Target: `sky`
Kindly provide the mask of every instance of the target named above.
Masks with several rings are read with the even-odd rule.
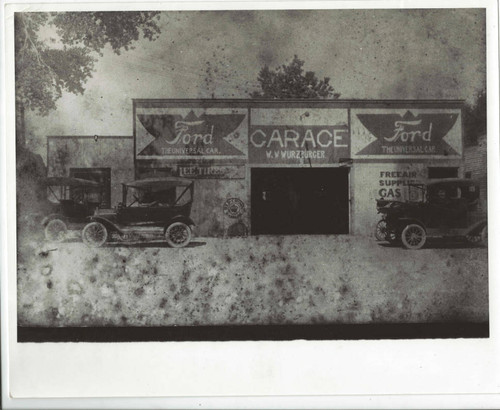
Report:
[[[117,55],[107,48],[97,62],[93,76],[86,82],[84,95],[64,94],[51,114],[44,118],[29,112],[26,117],[27,143],[45,159],[47,135],[132,135],[132,98],[249,98],[249,92],[258,89],[257,74],[265,64],[273,68],[291,61],[294,55],[305,61],[304,70],[313,71],[321,78],[328,77],[336,92],[346,99],[462,99],[473,101],[477,92],[485,88],[486,79],[485,12],[478,9],[394,10],[362,10],[202,11],[162,12],[160,22],[161,34],[157,41],[139,40],[133,49]]]

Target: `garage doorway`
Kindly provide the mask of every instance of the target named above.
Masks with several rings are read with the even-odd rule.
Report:
[[[348,168],[251,168],[251,231],[253,235],[266,234],[349,234],[349,201]]]

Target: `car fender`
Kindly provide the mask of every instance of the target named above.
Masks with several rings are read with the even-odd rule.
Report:
[[[466,235],[479,235],[484,227],[487,225],[487,220],[485,219],[475,223],[469,227],[468,228]]]
[[[195,224],[193,220],[189,217],[181,215],[180,215],[173,217],[165,227],[164,229],[164,233],[166,231],[167,227],[173,223],[178,222],[182,222],[189,226],[194,226]]]
[[[55,219],[59,219],[63,221],[66,221],[66,219],[63,215],[59,214],[50,214],[42,219],[41,224],[42,226],[46,226],[50,221]]]
[[[122,230],[114,223],[106,218],[99,216],[93,215],[95,216],[89,216],[87,219],[89,223],[92,222],[97,222],[101,223],[110,231],[116,231],[120,233],[121,234],[123,234]]]

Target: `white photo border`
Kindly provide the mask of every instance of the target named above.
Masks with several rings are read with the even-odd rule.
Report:
[[[500,232],[489,228],[489,273],[490,335],[488,339],[338,341],[236,342],[90,343],[17,343],[15,171],[13,37],[13,11],[151,9],[174,10],[362,8],[487,8],[487,41],[488,157],[488,210],[496,210],[499,203],[499,173],[498,3],[490,0],[462,1],[414,1],[364,1],[256,2],[242,1],[145,3],[60,3],[56,4],[20,2],[3,4],[1,17],[5,28],[2,38],[2,110],[1,177],[2,356],[2,397],[4,408],[170,408],[379,408],[500,407],[500,378],[499,277],[493,273],[500,271],[499,259],[495,251],[500,243]],[[494,211],[489,213],[489,226],[498,227],[500,216]]]

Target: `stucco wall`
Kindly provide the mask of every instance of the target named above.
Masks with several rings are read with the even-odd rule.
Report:
[[[195,183],[194,201],[191,216],[196,225],[196,233],[200,236],[221,237],[227,235],[230,226],[239,221],[243,222],[249,229],[249,222],[248,218],[249,212],[249,198],[245,179],[197,179]],[[223,209],[225,201],[230,198],[239,198],[245,205],[245,210],[240,218],[231,218],[225,214]]]
[[[48,137],[47,143],[48,149],[47,154],[48,172],[48,176],[69,176],[70,168],[111,168],[111,206],[115,206],[121,199],[121,183],[134,179],[133,146],[133,138],[120,136],[116,137],[98,137],[97,142],[94,137],[80,136],[65,136],[63,137]]]
[[[471,173],[471,178],[478,181],[480,185],[480,202],[481,206],[485,211],[487,208],[487,140],[486,135],[484,135],[480,137],[479,136],[477,145],[466,147],[464,152],[465,160],[464,170]]]

